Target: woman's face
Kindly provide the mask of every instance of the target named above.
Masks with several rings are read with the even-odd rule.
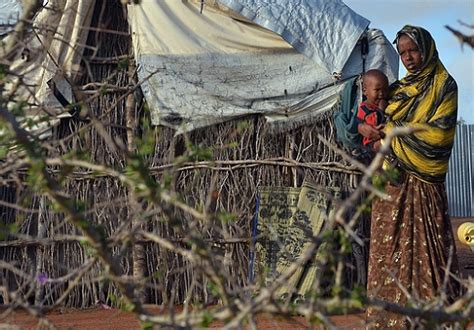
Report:
[[[408,72],[412,73],[416,71],[421,68],[422,62],[422,54],[417,45],[411,38],[406,35],[401,35],[398,41],[398,49],[401,60],[403,64],[408,71]]]

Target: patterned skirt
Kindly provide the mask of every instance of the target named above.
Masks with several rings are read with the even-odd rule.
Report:
[[[411,300],[417,300],[430,301],[439,297],[442,291],[446,292],[446,303],[453,300],[459,293],[459,284],[451,275],[445,285],[446,267],[451,263],[450,273],[458,275],[458,267],[451,225],[447,210],[447,200],[444,184],[430,184],[419,180],[413,176],[405,174],[398,184],[387,184],[386,193],[390,196],[390,200],[374,200],[372,208],[372,217],[367,291],[369,297],[405,306]],[[407,327],[409,320],[399,315],[369,308],[367,312],[367,318],[369,328],[393,328],[402,329]]]

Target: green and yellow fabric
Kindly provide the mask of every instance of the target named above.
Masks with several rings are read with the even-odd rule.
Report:
[[[266,283],[270,283],[279,275],[285,272],[291,264],[303,254],[305,249],[310,243],[311,237],[320,233],[331,209],[332,196],[337,196],[339,192],[305,181],[301,188],[283,187],[263,187],[259,188],[260,200],[260,207],[258,229],[258,237],[256,245],[256,251],[260,274],[264,274]],[[276,292],[277,297],[291,296],[295,294],[303,297],[312,286],[318,271],[318,253],[311,261],[297,269],[284,286],[280,287]]]
[[[454,138],[457,116],[457,86],[455,81],[448,73],[439,59],[435,43],[429,32],[420,27],[406,25],[397,35],[396,43],[400,35],[407,35],[417,44],[422,53],[422,67],[416,72],[407,74],[402,80],[398,81],[392,85],[389,104],[385,111],[389,118],[386,128],[386,133],[396,127],[410,127],[422,129],[413,134],[394,138],[391,145],[394,155],[402,169],[429,183],[444,182]]]

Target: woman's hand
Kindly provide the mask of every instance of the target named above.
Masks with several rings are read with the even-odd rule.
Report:
[[[379,140],[385,137],[385,135],[383,131],[384,125],[379,125],[375,127],[373,127],[369,125],[364,123],[360,123],[357,128],[359,133],[360,134],[365,137],[369,138],[370,140],[375,141]]]
[[[381,140],[376,141],[373,145],[373,151],[377,153],[380,151],[381,147]]]

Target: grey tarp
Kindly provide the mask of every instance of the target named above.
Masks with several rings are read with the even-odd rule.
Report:
[[[145,0],[138,5],[129,5],[129,16],[139,77],[143,82],[142,89],[152,112],[152,122],[157,125],[165,125],[186,131],[251,114],[264,114],[271,125],[283,128],[307,122],[337,106],[343,86],[342,80],[362,72],[362,61],[359,48],[355,46],[369,22],[352,11],[340,1],[264,0],[229,0],[207,1],[201,14],[201,1]],[[395,51],[380,31],[369,31],[370,52],[367,61],[367,68],[378,67],[386,72],[392,82],[397,77],[398,61]]]
[[[362,72],[362,61],[357,42],[369,23],[338,0],[206,0],[201,14],[201,0],[178,1],[174,0],[144,0],[137,4],[129,5],[129,17],[138,72],[146,99],[151,109],[153,123],[171,126],[186,131],[251,114],[264,114],[271,125],[284,128],[309,121],[337,106],[343,87],[341,81]],[[19,58],[10,69],[23,76],[29,87],[17,93],[30,105],[25,114],[28,119],[50,117],[47,121],[37,121],[35,132],[47,134],[49,126],[57,122],[56,117],[67,115],[69,110],[59,103],[48,82],[52,81],[68,102],[75,102],[71,87],[81,73],[80,63],[95,1],[75,0],[51,0],[34,20],[38,33],[23,47],[30,56]],[[368,30],[370,52],[366,61],[366,68],[379,68],[385,71],[392,82],[397,76],[398,59],[393,48],[379,30]]]

